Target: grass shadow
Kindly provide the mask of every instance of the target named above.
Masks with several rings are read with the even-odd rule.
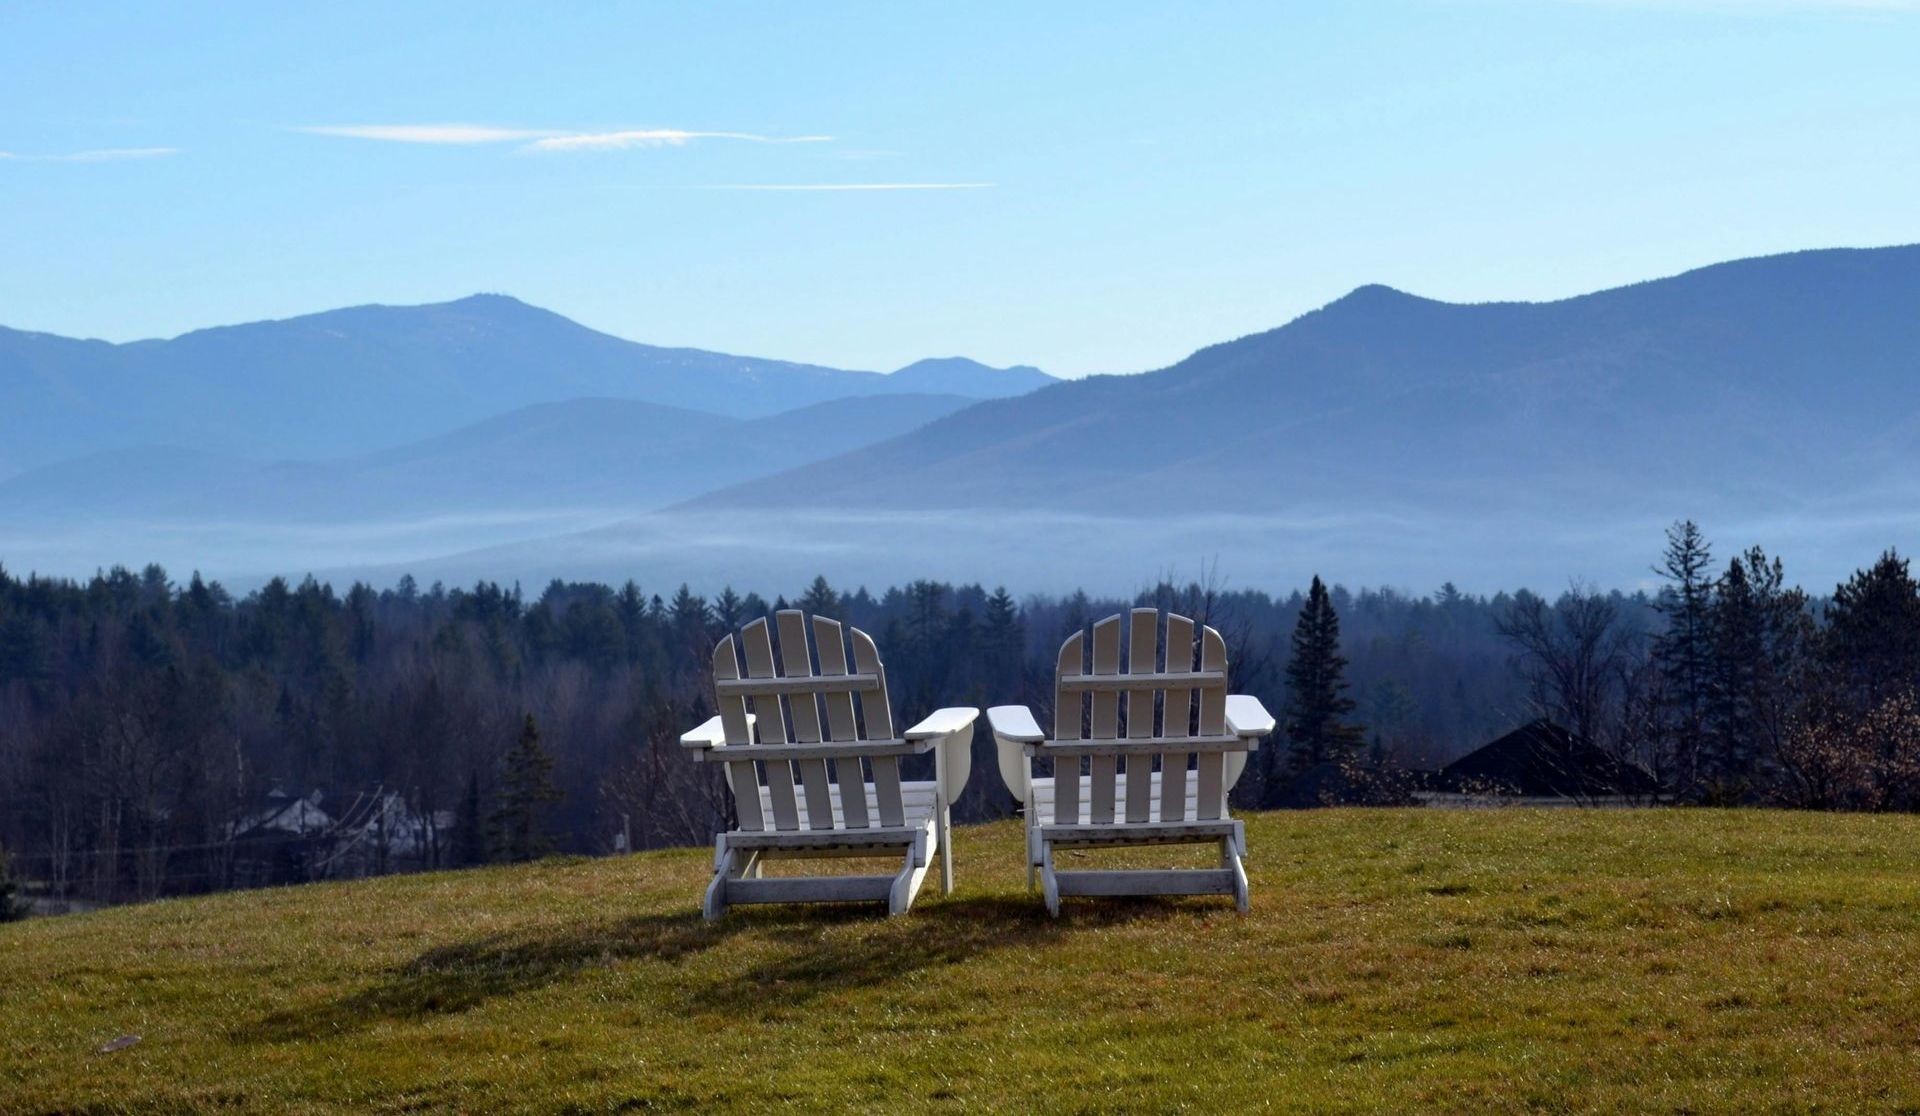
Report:
[[[594,968],[640,959],[674,961],[707,951],[731,939],[761,939],[743,950],[743,963],[716,980],[691,977],[673,993],[689,1012],[749,1013],[803,1004],[821,995],[898,981],[922,970],[960,964],[984,953],[1037,947],[1087,928],[1180,917],[1185,908],[1167,903],[1116,901],[1088,907],[1063,920],[1051,919],[1035,898],[987,897],[923,904],[902,918],[877,917],[871,906],[779,906],[737,909],[719,924],[705,924],[696,913],[644,916],[612,922],[586,922],[555,930],[495,934],[434,948],[385,972],[377,984],[326,1004],[279,1010],[231,1032],[238,1042],[290,1042],[352,1033],[384,1022],[417,1020],[468,1011],[494,1000],[544,988]]]
[[[384,1021],[402,1021],[463,1012],[494,999],[543,988],[585,970],[621,961],[647,958],[672,961],[706,950],[737,931],[728,924],[706,925],[697,915],[643,916],[612,922],[581,923],[557,932],[495,934],[431,949],[409,962],[387,970],[381,983],[330,1003],[275,1012],[232,1033],[240,1041],[284,1042],[354,1032]]]

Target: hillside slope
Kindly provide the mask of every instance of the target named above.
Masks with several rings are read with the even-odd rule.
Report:
[[[1376,509],[1472,517],[1494,512],[1540,516],[1543,529],[1579,524],[1592,513],[1712,519],[1783,511],[1882,484],[1913,496],[1920,469],[1920,246],[1809,252],[1722,264],[1677,276],[1546,304],[1450,305],[1372,285],[1279,328],[1205,349],[1160,373],[1065,382],[1019,398],[983,403],[901,439],[711,496],[701,506],[789,506],[802,498],[820,507],[1050,508],[1109,514],[1162,515],[1169,509],[1261,512]]]
[[[110,344],[0,328],[0,475],[104,449],[164,444],[255,457],[306,458],[369,451],[421,438],[523,406],[582,397],[621,398],[746,418],[763,417],[829,399],[896,392],[957,394],[982,399],[1032,389],[1031,371],[944,362],[944,374],[895,378],[883,374],[631,342],[584,327],[561,316],[502,295],[477,295],[447,303],[418,306],[360,306],[287,319],[194,331],[172,339]]]
[[[527,406],[444,434],[373,453],[319,461],[263,461],[207,451],[159,447],[107,450],[0,479],[0,524],[50,525],[107,521],[323,522],[413,516],[510,513],[518,510],[584,507],[631,512],[651,510],[720,486],[782,470],[909,431],[973,403],[963,396],[901,393],[843,398],[751,420],[624,399],[577,399]]]
[[[926,895],[904,919],[857,910],[751,908],[707,928],[695,911],[712,857],[701,850],[247,893],[0,926],[0,1111],[353,1111],[888,1110],[1645,1110],[1902,1109],[1920,1105],[1913,1036],[1920,1030],[1920,883],[1909,852],[1920,838],[1916,817],[1738,811],[1412,811],[1311,811],[1248,818],[1254,912],[1242,918],[1221,901],[1073,901],[1057,923],[1022,888],[1019,830],[1011,822],[957,831],[958,893]],[[102,1054],[121,1035],[139,1042]]]

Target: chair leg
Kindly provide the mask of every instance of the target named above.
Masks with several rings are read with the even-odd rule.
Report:
[[[953,872],[950,811],[947,805],[943,801],[938,810],[939,827],[937,837],[940,848],[940,872],[941,892],[943,896],[952,894],[953,888]]]
[[[903,915],[909,910],[927,871],[927,837],[924,830],[904,852],[902,868],[895,878],[889,893],[888,906],[890,916]]]
[[[1040,866],[1043,896],[1049,914],[1054,917],[1059,917],[1061,903],[1055,871],[1051,846],[1042,843],[1042,862]]]
[[[1237,910],[1244,914],[1250,910],[1250,900],[1248,883],[1237,844],[1232,838],[1223,838],[1221,843],[1223,867],[1230,867],[1234,875],[1234,896]]]
[[[1038,850],[1039,838],[1029,818],[1026,828],[1027,891],[1030,895],[1035,890],[1037,869],[1039,860]]]
[[[735,867],[736,851],[728,847],[724,833],[716,838],[716,871],[705,895],[703,905],[703,918],[709,923],[719,921],[727,911],[726,882]]]

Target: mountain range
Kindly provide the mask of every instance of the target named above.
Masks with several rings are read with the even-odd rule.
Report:
[[[0,483],[0,561],[73,571],[155,557],[235,574],[320,567],[342,576],[442,571],[450,578],[584,576],[777,587],[824,571],[842,581],[941,576],[1042,588],[1131,588],[1173,567],[1216,561],[1235,577],[1285,583],[1317,570],[1350,580],[1548,586],[1572,576],[1639,584],[1669,520],[1694,517],[1738,545],[1756,541],[1805,561],[1816,584],[1890,544],[1912,549],[1920,507],[1920,246],[1812,251],[1745,260],[1548,303],[1449,304],[1373,284],[1271,330],[1206,348],[1161,371],[1059,382],[1027,366],[996,370],[958,358],[922,361],[888,375],[635,345],[497,295],[413,308],[369,307],[118,346],[0,330],[0,456],[22,471]]]
[[[961,410],[911,434],[703,497],[693,506],[1043,508],[1106,513],[1166,510],[1269,513],[1310,507],[1443,509],[1451,513],[1671,510],[1750,514],[1828,500],[1859,487],[1907,482],[1920,459],[1920,246],[1820,251],[1726,263],[1665,279],[1554,302],[1454,305],[1370,285],[1277,329],[1203,349],[1174,366],[1148,375],[1095,377]]]
[[[0,479],[0,524],[172,520],[281,522],[337,522],[535,511],[643,512],[695,496],[708,490],[824,458],[853,445],[901,434],[975,402],[962,396],[896,393],[834,399],[761,418],[745,419],[636,400],[587,398],[529,405],[437,436],[370,453],[311,460],[263,460],[186,447],[144,447],[104,450]],[[831,431],[855,432],[844,439],[825,435]]]
[[[115,344],[0,328],[0,475],[104,450],[163,445],[276,460],[367,453],[434,436],[534,404],[586,398],[630,399],[738,418],[758,418],[833,399],[882,394],[947,394],[979,399],[1026,392],[1053,380],[1030,366],[998,369],[960,358],[920,361],[892,375],[635,343],[589,329],[559,315],[502,295],[477,295],[447,303],[412,307],[360,306],[288,319],[200,330],[169,339]]]

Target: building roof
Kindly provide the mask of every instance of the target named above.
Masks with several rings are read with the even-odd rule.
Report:
[[[1551,721],[1542,718],[1521,727],[1456,760],[1441,771],[1439,782],[1444,789],[1458,792],[1520,795],[1530,797],[1586,798],[1651,795],[1658,785],[1646,770],[1616,758]]]

